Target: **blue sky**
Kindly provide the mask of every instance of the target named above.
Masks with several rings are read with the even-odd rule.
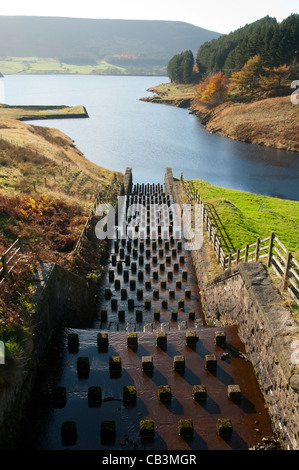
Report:
[[[46,3],[39,0],[13,0],[9,2],[3,2],[0,6],[0,15],[16,15],[51,16],[93,18],[137,19],[182,21],[225,34],[249,23],[268,15],[274,17],[280,22],[292,13],[299,13],[299,0],[252,0],[248,1],[234,0],[151,0],[147,2],[140,0],[90,0],[86,0],[82,2],[59,0],[52,0]]]

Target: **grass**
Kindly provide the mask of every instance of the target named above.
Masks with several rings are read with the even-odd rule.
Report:
[[[62,199],[71,204],[81,204],[87,212],[94,201],[95,195],[106,188],[110,183],[114,174],[121,178],[121,174],[108,170],[89,161],[84,156],[74,145],[72,140],[59,130],[38,126],[33,126],[16,120],[0,118],[0,186],[3,193],[8,195],[27,194],[43,195],[52,199]]]
[[[0,118],[8,118],[21,120],[44,119],[54,118],[82,117],[87,116],[86,112],[83,106],[80,105],[76,106],[11,106],[3,104],[0,107]]]
[[[290,151],[299,151],[299,143],[297,126],[295,124],[298,120],[298,106],[291,103],[290,97],[292,90],[288,85],[285,90],[289,96],[283,96],[269,97],[265,94],[255,96],[254,102],[235,102],[236,97],[230,96],[228,101],[216,107],[212,110],[208,108],[204,105],[195,103],[194,98],[194,92],[197,84],[186,85],[173,83],[165,83],[148,89],[155,95],[141,99],[144,101],[180,106],[181,102],[185,100],[190,100],[190,109],[192,113],[198,116],[208,132],[219,134],[232,139]],[[267,94],[271,96],[271,91]]]
[[[209,209],[211,215],[214,219],[224,242],[224,251],[234,253],[239,248],[245,247],[246,243],[254,243],[258,237],[265,238],[273,231],[289,251],[293,253],[296,259],[299,259],[299,233],[298,229],[299,221],[299,202],[271,197],[266,197],[261,195],[218,187],[197,179],[190,182],[195,191],[197,189],[203,201]]]
[[[2,57],[0,61],[0,71],[4,74],[43,74],[47,73],[64,74],[125,74],[127,73],[125,68],[111,64],[104,60],[99,61],[93,65],[78,65],[63,63],[58,60],[49,58],[27,57]]]
[[[105,240],[99,241],[96,237],[94,227],[96,220],[92,220],[92,224],[87,236],[83,238],[80,253],[76,253],[74,249],[93,205],[97,194],[105,194],[114,176],[121,182],[123,175],[98,166],[87,160],[70,138],[57,129],[29,125],[17,120],[0,118],[0,255],[21,235],[30,245],[26,246],[25,259],[20,259],[9,277],[0,284],[0,337],[5,343],[8,357],[17,358],[24,350],[24,341],[34,310],[32,303],[33,286],[32,275],[40,262],[56,263],[86,279],[98,281],[102,275],[107,253]],[[0,388],[9,385],[13,379],[13,373],[5,367],[0,370]]]
[[[154,95],[150,97],[142,98],[143,101],[155,102],[159,103],[174,105],[179,105],[181,101],[186,100],[192,100],[194,95],[194,91],[195,85],[189,85],[175,84],[170,82],[170,83],[161,84],[150,88],[146,91],[152,92]]]

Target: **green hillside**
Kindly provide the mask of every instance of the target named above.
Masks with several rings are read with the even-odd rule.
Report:
[[[37,73],[41,72],[82,73],[112,73],[165,74],[168,61],[179,50],[189,49],[195,53],[202,43],[219,37],[220,33],[210,31],[184,22],[141,20],[122,20],[16,16],[0,16],[0,43],[1,73]],[[23,59],[24,63],[19,67],[14,63]],[[47,59],[47,63],[39,63],[38,59]]]
[[[222,70],[228,74],[233,71],[240,70],[248,60],[250,58],[257,54],[261,57],[264,65],[270,67],[286,64],[298,64],[299,56],[299,14],[292,14],[279,24],[275,18],[267,16],[247,25],[219,38],[212,40],[201,45],[198,51],[196,59],[198,67],[200,72],[215,72]]]

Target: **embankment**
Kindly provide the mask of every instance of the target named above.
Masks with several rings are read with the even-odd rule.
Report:
[[[254,368],[257,379],[272,421],[272,425],[283,443],[285,449],[298,450],[299,446],[299,423],[298,406],[299,400],[298,347],[299,328],[290,311],[285,305],[281,296],[272,283],[265,268],[262,263],[241,263],[216,275],[211,274],[210,267],[213,261],[209,249],[209,244],[204,242],[200,249],[191,251],[192,258],[201,295],[203,310],[207,321],[213,326],[237,325],[239,335],[246,348],[246,356],[251,362]],[[165,184],[168,193],[173,195],[174,201],[181,204],[183,199],[179,181],[173,181],[172,172],[168,169],[165,176]]]
[[[87,111],[85,107],[80,105],[76,106],[66,106],[62,105],[58,106],[32,105],[16,105],[14,106],[3,104],[0,107],[0,117],[5,118],[16,119],[22,121],[32,120],[57,119],[84,118],[88,118],[89,116]]]
[[[295,152],[299,151],[298,124],[298,105],[293,104],[289,96],[279,96],[260,100],[249,103],[236,103],[229,101],[212,109],[208,109],[206,106],[195,104],[194,99],[194,93],[196,85],[175,85],[171,83],[167,83],[148,89],[155,95],[141,99],[144,101],[180,107],[189,108],[191,113],[197,116],[200,120],[202,124],[208,132],[215,133],[234,140]],[[292,89],[288,95],[291,95]]]

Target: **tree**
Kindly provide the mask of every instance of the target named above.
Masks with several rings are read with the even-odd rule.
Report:
[[[171,81],[186,84],[191,83],[193,79],[193,74],[194,58],[193,54],[191,50],[188,50],[183,52],[172,57],[168,63],[167,69],[167,73]]]
[[[270,68],[266,67],[263,67],[264,72],[266,72],[266,75],[262,76],[261,79],[261,85],[263,89],[270,90],[276,88],[278,88],[282,86],[290,75],[290,67],[285,64],[277,67]]]
[[[210,74],[205,77],[198,85],[195,91],[195,95],[194,96],[195,102],[203,104],[210,108],[214,108],[225,101],[227,96],[227,83],[226,76],[223,72],[219,72],[215,74]]]
[[[241,71],[232,73],[231,77],[229,82],[231,91],[236,90],[241,92],[241,94],[248,93],[252,96],[255,91],[260,87],[260,77],[262,70],[262,63],[261,59],[259,55],[255,55],[255,56],[249,59],[244,66]]]

